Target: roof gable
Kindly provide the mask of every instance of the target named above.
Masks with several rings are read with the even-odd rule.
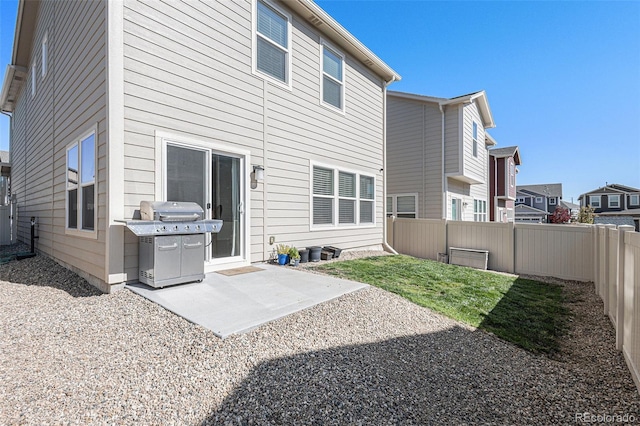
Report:
[[[636,193],[640,193],[640,189],[618,184],[610,184],[582,194],[579,197],[581,200],[584,196],[596,194],[606,194],[611,193],[615,194]]]
[[[489,152],[490,155],[497,158],[502,158],[513,157],[516,165],[520,165],[521,163],[519,150],[519,146],[509,146],[511,147],[496,148],[490,149]]]
[[[492,114],[485,91],[481,91],[452,98],[442,98],[408,93],[404,92],[392,91],[387,92],[388,96],[415,100],[425,102],[435,103],[442,106],[469,103],[477,103],[480,114],[483,120],[483,127],[486,129],[495,127],[495,125]]]

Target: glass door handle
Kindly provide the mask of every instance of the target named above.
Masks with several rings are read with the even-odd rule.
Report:
[[[242,202],[238,204],[238,211],[240,214],[244,214],[244,205]]]

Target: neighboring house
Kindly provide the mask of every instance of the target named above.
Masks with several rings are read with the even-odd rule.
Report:
[[[516,186],[516,221],[533,221],[532,217],[538,218],[541,213],[544,216],[542,222],[546,223],[550,221],[550,216],[560,204],[562,200],[562,183],[554,184],[520,185]],[[531,209],[517,208],[521,205],[532,208]]]
[[[606,184],[605,186],[580,195],[579,200],[581,207],[591,206],[598,217],[596,223],[627,224],[631,224],[630,220],[633,220],[636,231],[640,231],[640,189],[618,184]]]
[[[268,259],[277,242],[301,247],[328,244],[345,249],[384,245],[384,113],[386,86],[400,77],[311,0],[271,1],[107,1],[73,2],[20,0],[12,60],[4,80],[0,108],[11,115],[12,190],[19,204],[21,240],[28,239],[28,216],[37,217],[40,250],[76,272],[106,292],[138,278],[138,239],[118,221],[134,218],[142,200],[198,201],[207,217],[223,219],[222,233],[210,235],[205,258],[205,272]]]
[[[570,202],[564,201],[560,201],[560,207],[567,209],[570,212],[571,220],[574,221],[578,219],[578,217],[580,209],[580,205]]]
[[[490,159],[489,157],[490,197],[490,221],[501,222],[514,222],[515,216],[516,182],[517,166],[521,164],[519,149],[517,146],[500,148],[493,148],[489,150]]]
[[[486,129],[495,127],[485,91],[448,99],[389,91],[387,97],[387,213],[400,217],[410,217],[474,221],[488,221],[489,180],[488,175],[489,147],[496,143],[486,135]]]

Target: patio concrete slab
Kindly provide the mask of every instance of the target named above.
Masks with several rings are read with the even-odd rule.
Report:
[[[222,338],[251,330],[263,324],[301,310],[369,286],[362,283],[296,270],[290,267],[262,264],[254,264],[263,270],[254,272],[228,276],[213,272],[207,273],[203,282],[184,284],[158,289],[139,283],[127,285],[130,290],[162,306],[168,310],[192,322],[207,328]]]

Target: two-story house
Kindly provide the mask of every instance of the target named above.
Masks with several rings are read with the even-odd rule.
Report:
[[[488,221],[489,191],[488,163],[489,157],[488,149],[496,142],[486,135],[486,129],[495,127],[486,94],[482,91],[449,99],[392,91],[388,91],[387,99],[387,214],[399,217],[409,217],[474,221]]]
[[[29,217],[36,217],[39,236],[37,248],[107,292],[138,278],[138,240],[120,221],[134,218],[142,200],[195,201],[205,210],[205,217],[223,219],[222,232],[206,236],[205,272],[268,259],[276,242],[304,246],[330,244],[344,249],[384,245],[385,96],[387,86],[401,77],[311,0],[179,1],[130,0],[70,2],[20,0],[12,60],[3,83],[0,108],[11,116],[12,193],[18,201],[21,239],[29,238]]]
[[[489,150],[490,208],[489,207],[490,221],[501,222],[513,222],[515,218],[516,176],[518,171],[516,166],[521,164],[519,148],[515,146],[500,148],[493,148]]]
[[[554,184],[518,185],[516,186],[515,215],[516,221],[527,222],[535,222],[546,223],[550,221],[550,217],[557,207],[561,206],[562,194],[562,183]]]
[[[580,207],[584,207],[588,206],[592,207],[597,215],[594,222],[621,225],[631,225],[635,226],[636,231],[640,231],[640,189],[628,186],[617,184],[607,184],[604,186],[583,194],[579,196]]]

